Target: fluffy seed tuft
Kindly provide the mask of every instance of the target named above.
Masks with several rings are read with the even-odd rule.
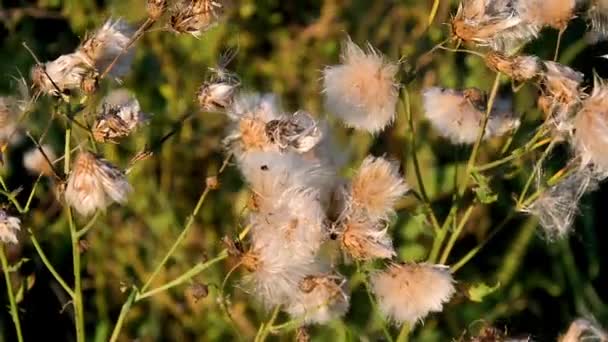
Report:
[[[7,243],[14,244],[18,244],[17,233],[20,231],[21,223],[20,219],[16,217],[10,216],[8,214],[4,209],[0,209],[0,241]]]

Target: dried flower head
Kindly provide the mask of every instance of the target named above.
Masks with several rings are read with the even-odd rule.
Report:
[[[119,139],[123,138],[129,135],[139,127],[147,123],[150,116],[142,112],[138,100],[125,90],[115,90],[108,95],[104,100],[97,118],[92,129],[93,137],[100,142],[108,142],[117,143]]]
[[[89,152],[83,152],[78,154],[72,166],[72,171],[67,181],[67,185],[64,196],[67,204],[71,206],[83,216],[88,216],[98,210],[105,210],[113,201],[122,204],[126,203],[128,195],[132,190],[123,172],[105,160]]]
[[[485,95],[479,90],[472,88],[462,91],[433,87],[423,90],[423,102],[426,117],[442,136],[457,144],[471,144],[475,142],[479,134],[486,111]],[[496,100],[489,116],[485,130],[484,139],[502,135],[519,126],[519,120],[510,110],[507,101]]]
[[[597,188],[597,181],[594,179],[591,171],[587,169],[582,169],[570,175],[558,183],[545,190],[536,200],[523,210],[538,218],[545,234],[549,239],[558,238],[562,238],[572,231],[574,220],[578,212],[579,201],[584,194]],[[540,183],[540,175],[537,182]],[[536,185],[540,188],[541,184]]]
[[[199,88],[196,96],[201,109],[205,111],[218,112],[227,110],[231,108],[233,104],[235,96],[240,86],[240,81],[236,75],[226,70],[225,66],[230,62],[234,55],[229,55],[220,61],[220,65],[216,68],[210,68],[211,75],[208,78]]]
[[[399,324],[405,322],[413,325],[422,320],[431,312],[438,312],[442,311],[444,303],[448,302],[455,292],[454,281],[447,267],[440,265],[407,263],[403,264],[391,264],[386,270],[376,272],[370,276],[371,285],[378,302],[380,310],[386,317]]]
[[[41,174],[49,177],[55,175],[52,165],[49,163],[52,163],[58,158],[50,145],[44,145],[39,148],[35,147],[31,149],[24,154],[23,161],[24,166],[28,171],[34,175],[38,175]]]
[[[398,70],[397,64],[391,63],[379,52],[369,45],[366,52],[349,39],[344,42],[340,65],[326,67],[323,73],[323,84],[327,110],[341,119],[347,126],[375,133],[381,131],[394,120],[398,93],[398,86],[395,78]]]
[[[17,133],[18,129],[18,119],[21,113],[18,107],[16,98],[12,97],[0,97],[0,145],[3,145],[7,143],[16,142],[19,136]]]
[[[4,209],[0,209],[0,241],[7,243],[18,244],[17,233],[20,231],[21,223],[20,219],[16,217],[10,216],[8,214]]]
[[[608,136],[608,87],[598,83],[594,88],[592,94],[582,102],[582,106],[576,115],[573,122],[574,131],[573,138],[573,142],[576,153],[581,159],[581,166],[592,165],[601,173],[608,173],[608,156],[605,151],[608,146],[607,134]]]
[[[339,230],[340,242],[342,250],[350,257],[357,260],[370,260],[375,258],[386,259],[390,259],[396,255],[391,238],[387,233],[388,225],[381,221],[375,221],[363,215],[358,215],[354,214],[346,218],[340,225]]]
[[[277,96],[272,93],[267,93],[263,94],[257,93],[240,92],[235,97],[231,107],[226,113],[230,119],[237,121],[244,117],[252,117],[257,118],[265,122],[281,118],[284,112],[284,111]]]
[[[63,55],[53,61],[47,62],[41,65],[34,66],[31,71],[31,76],[33,84],[42,92],[50,95],[57,96],[69,92],[70,90],[79,89],[89,68],[83,59],[81,54],[76,53]]]
[[[564,65],[550,61],[544,61],[545,70],[541,82],[544,88],[544,93],[552,98],[559,103],[568,104],[575,102],[580,101],[581,92],[580,89],[584,75]]]
[[[206,31],[216,24],[222,15],[225,9],[224,0],[180,0],[174,8],[170,20],[170,27],[175,31],[179,33],[186,33],[191,34],[196,37],[199,37],[201,33]]]
[[[351,182],[350,189],[350,193],[352,204],[363,211],[372,218],[384,219],[394,212],[394,207],[399,199],[409,190],[409,186],[405,182],[403,178],[399,173],[399,166],[396,162],[390,161],[382,157],[367,156],[364,160]]]
[[[590,0],[588,9],[585,16],[589,19],[591,28],[591,32],[594,33],[599,40],[605,40],[608,36],[608,2],[604,0]]]
[[[167,1],[165,0],[147,0],[146,5],[146,10],[150,19],[155,21],[161,18],[167,8]]]
[[[517,81],[526,81],[534,79],[540,76],[544,69],[542,62],[537,56],[508,56],[496,51],[492,51],[486,54],[485,60],[488,67],[497,72],[500,72]]]
[[[517,3],[517,10],[524,21],[540,27],[549,26],[559,30],[564,30],[568,24],[569,21],[573,18],[576,5],[576,0],[545,1],[541,0],[519,0]]]
[[[583,318],[579,318],[572,322],[567,331],[565,335],[564,335],[559,338],[559,342],[571,342],[594,341],[603,342],[608,341],[608,333],[605,331],[595,323],[589,320]]]
[[[270,142],[276,145],[282,151],[289,149],[302,153],[308,152],[318,144],[322,138],[322,131],[317,127],[317,123],[309,113],[302,111],[298,111],[291,116],[285,116],[284,118],[272,120],[266,123],[265,130],[266,135]]]
[[[291,301],[286,307],[286,311],[295,318],[301,319],[308,324],[312,323],[323,324],[333,319],[339,318],[347,312],[349,304],[349,298],[344,289],[346,282],[344,278],[338,275],[328,274],[322,274],[320,275],[311,275],[306,277],[300,282],[298,294]]]
[[[88,65],[100,72],[104,72],[119,55],[120,57],[117,63],[113,65],[109,73],[112,77],[120,78],[127,74],[130,70],[135,51],[127,48],[134,30],[127,23],[120,19],[108,19],[101,28],[100,28],[92,35],[85,40],[77,52]]]
[[[452,20],[451,24],[452,30],[452,34],[459,39],[469,42],[484,46],[490,46],[492,49],[504,52],[509,53],[519,45],[537,36],[539,31],[538,26],[524,20],[517,12],[510,0],[463,0],[460,4],[457,13]]]

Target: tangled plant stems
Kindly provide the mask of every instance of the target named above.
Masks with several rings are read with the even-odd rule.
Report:
[[[584,85],[584,74],[557,62],[562,35],[573,18],[587,18],[591,32],[599,39],[608,39],[608,8],[593,0],[582,6],[573,0],[550,4],[534,0],[462,0],[450,21],[450,36],[422,56],[430,58],[435,52],[465,53],[484,62],[496,75],[489,92],[475,88],[453,89],[430,85],[414,96],[412,82],[419,78],[422,68],[399,79],[404,64],[393,61],[369,43],[360,46],[348,36],[343,40],[339,61],[323,69],[320,85],[326,116],[284,109],[276,94],[242,90],[244,83],[228,66],[237,53],[222,55],[216,67],[210,68],[196,93],[190,95],[204,115],[223,115],[228,124],[222,143],[226,156],[215,176],[207,177],[204,188],[176,239],[139,285],[132,281],[108,339],[119,341],[133,307],[144,300],[190,282],[202,273],[224,262],[234,262],[221,283],[209,283],[220,294],[217,300],[237,336],[242,336],[230,309],[229,277],[240,273],[239,285],[266,314],[266,319],[248,335],[256,341],[297,329],[297,338],[307,340],[309,325],[324,326],[343,319],[356,303],[351,297],[356,288],[364,286],[379,334],[389,341],[405,342],[429,315],[440,315],[446,305],[458,305],[452,299],[479,301],[484,296],[458,272],[519,214],[536,217],[549,240],[563,238],[572,232],[579,200],[607,177],[608,87],[599,77],[590,88]],[[155,117],[145,112],[136,97],[115,85],[132,70],[136,43],[156,25],[177,34],[199,37],[225,19],[229,5],[222,0],[180,0],[169,6],[165,0],[147,0],[147,18],[135,31],[124,19],[108,19],[73,51],[43,63],[24,42],[36,62],[31,71],[32,97],[26,80],[19,80],[20,95],[0,98],[0,140],[4,153],[24,131],[37,148],[23,155],[23,166],[37,178],[24,206],[20,202],[19,190],[11,191],[0,174],[0,192],[8,202],[0,211],[0,259],[5,279],[10,312],[18,341],[24,341],[18,303],[12,280],[18,264],[10,265],[7,249],[20,243],[22,219],[28,224],[40,180],[47,180],[63,212],[70,238],[73,284],[66,282],[30,227],[26,230],[39,259],[69,298],[77,342],[87,341],[82,253],[87,249],[83,240],[107,213],[129,205],[129,198],[139,191],[129,178],[134,167],[153,157],[188,120],[197,120],[195,113],[184,114],[165,136],[133,153],[127,166],[103,157],[104,146],[116,145],[129,152],[123,142],[135,136]],[[185,271],[160,285],[158,279],[191,232],[211,191],[221,188],[220,176],[232,162],[241,173],[248,191],[248,203],[238,222],[244,226],[238,237],[223,237],[223,247],[212,257],[189,266]],[[458,171],[445,218],[426,179],[426,168],[420,157],[419,121],[424,119],[442,142],[465,146],[469,152],[463,169]],[[348,159],[334,138],[336,121],[356,133],[373,137],[387,132],[403,115],[408,145],[404,159],[411,159],[416,189],[406,182],[395,156],[361,156],[348,178],[344,174]],[[473,220],[477,208],[488,207],[499,199],[491,183],[505,178],[503,170],[523,164],[533,166],[502,222],[455,262],[450,262],[459,241]],[[401,200],[413,195],[432,236],[425,261],[405,259],[391,232]],[[508,78],[538,90],[538,108],[544,117],[529,139],[517,146],[515,137],[525,116],[515,113],[508,95],[501,90],[501,80]],[[559,31],[553,61],[519,53],[523,45],[539,36],[545,26]],[[25,119],[44,95],[56,103],[49,121],[38,140],[31,135]],[[606,333],[591,320],[579,319],[573,322],[561,341],[580,341],[589,337],[605,339]],[[54,119],[61,118],[64,129],[63,155],[58,159],[51,145],[43,143]],[[573,151],[558,172],[547,172],[553,150],[563,144]],[[503,330],[489,327],[470,337],[470,341],[511,340]],[[441,0],[434,0],[426,29],[436,20]],[[410,97],[420,95],[422,106],[419,116]],[[492,154],[489,141],[502,142],[497,156]],[[200,284],[198,297],[208,296],[209,284]],[[476,50],[460,49],[461,42]],[[59,172],[56,163],[63,161],[63,169]],[[456,48],[444,46],[457,41]]]

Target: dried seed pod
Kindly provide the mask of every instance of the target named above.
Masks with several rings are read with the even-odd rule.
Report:
[[[147,0],[146,6],[146,10],[150,19],[154,21],[158,20],[164,13],[167,7],[167,5],[166,0]]]
[[[225,4],[220,0],[181,0],[174,8],[170,20],[170,27],[178,33],[187,33],[197,37],[203,32],[215,25],[223,13]]]
[[[322,138],[322,132],[317,126],[316,122],[308,112],[299,111],[290,117],[283,119],[269,121],[265,127],[265,132],[271,143],[276,144],[281,150],[285,150],[290,147],[301,153],[308,152],[319,143]]]
[[[209,293],[209,290],[208,285],[196,282],[189,286],[187,290],[188,294],[192,297],[195,303],[199,301],[199,300],[207,297]]]
[[[488,67],[494,71],[502,73],[517,81],[526,81],[535,79],[541,75],[544,69],[542,62],[537,56],[508,56],[496,51],[492,51],[485,55],[485,61]]]

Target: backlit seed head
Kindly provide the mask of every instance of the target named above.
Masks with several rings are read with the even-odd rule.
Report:
[[[20,230],[21,226],[21,222],[19,218],[11,216],[3,209],[0,209],[0,241],[4,243],[17,244],[18,242],[17,235]]]

